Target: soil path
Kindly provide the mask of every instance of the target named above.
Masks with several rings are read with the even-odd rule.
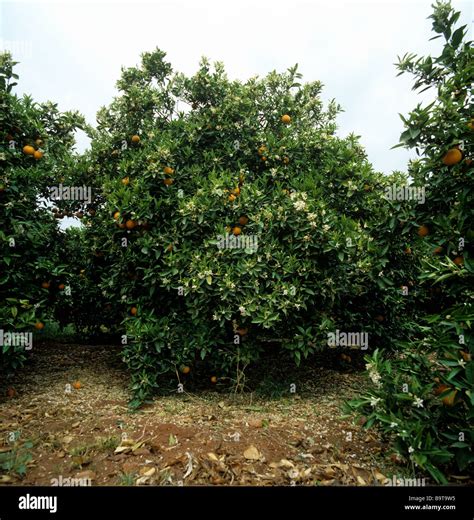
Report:
[[[135,414],[128,410],[128,378],[119,358],[119,348],[115,346],[90,346],[47,343],[37,346],[29,364],[7,381],[0,382],[0,461],[15,460],[12,471],[0,470],[0,482],[34,485],[70,484],[119,485],[382,485],[385,477],[398,471],[381,462],[390,460],[376,434],[341,418],[341,405],[365,383],[361,373],[313,367],[298,375],[299,392],[274,399],[258,397],[253,393],[235,395],[219,391],[219,387],[196,393],[175,393],[159,398]],[[15,395],[5,399],[7,387],[15,389]],[[20,473],[26,468],[26,475],[20,479],[14,472]],[[71,385],[78,380],[82,386],[78,390]]]

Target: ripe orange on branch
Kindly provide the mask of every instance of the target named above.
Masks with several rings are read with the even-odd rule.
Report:
[[[238,221],[240,225],[245,225],[247,224],[249,220],[248,217],[244,216],[241,216]]]
[[[285,124],[289,124],[291,121],[291,117],[287,114],[285,114],[281,116],[281,121]]]
[[[166,186],[169,186],[173,184],[174,180],[170,178],[166,178],[168,179],[164,179],[164,181],[163,181]]]
[[[130,312],[132,316],[136,316],[138,312],[138,309],[136,307],[132,307],[130,310]]]
[[[130,180],[128,176],[124,178],[123,178],[121,182],[122,182],[122,184],[126,186],[130,184]]]
[[[453,262],[458,266],[462,266],[464,264],[464,260],[462,256],[458,256],[454,258]]]
[[[131,230],[135,228],[137,224],[136,221],[129,219],[131,220],[127,220],[125,224],[127,229]]]
[[[443,156],[442,161],[446,166],[451,166],[456,164],[460,162],[462,158],[462,152],[457,148],[452,148]]]
[[[36,150],[33,155],[36,160],[40,160],[43,156],[43,154],[40,150]]]
[[[140,142],[140,137],[137,135],[133,135],[131,139],[132,143],[137,144]]]
[[[40,330],[44,329],[44,324],[41,322],[36,322],[35,324],[35,328],[36,330]]]
[[[35,150],[32,146],[28,145],[27,145],[23,147],[23,153],[25,153],[27,155],[34,155],[35,151]]]
[[[443,398],[442,399],[444,406],[451,407],[454,405],[455,399],[457,394],[457,390],[453,390],[453,391]]]
[[[165,174],[170,175],[172,175],[174,173],[174,169],[168,166],[165,166],[163,170]]]
[[[185,375],[190,373],[191,369],[189,366],[184,365],[182,366],[181,366],[180,370],[182,374],[186,374]]]
[[[233,228],[233,234],[236,236],[240,235],[242,233],[242,229],[239,227],[237,226]]]
[[[417,232],[420,237],[426,237],[429,233],[429,228],[425,225],[421,225],[418,229],[418,231]]]
[[[74,389],[78,390],[82,388],[82,383],[79,381],[75,381],[72,385]]]

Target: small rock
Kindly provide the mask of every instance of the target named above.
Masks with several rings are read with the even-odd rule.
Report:
[[[133,455],[139,456],[142,455],[150,455],[151,453],[149,449],[144,447],[143,447],[136,449],[134,452],[133,450]]]
[[[262,456],[261,454],[255,446],[251,445],[244,452],[244,457],[248,460],[259,460]]]

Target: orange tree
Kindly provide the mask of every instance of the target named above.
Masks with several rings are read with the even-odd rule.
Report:
[[[82,118],[75,113],[61,113],[53,103],[37,104],[28,96],[19,97],[12,92],[18,77],[13,71],[14,63],[9,53],[0,55],[0,257],[0,327],[3,332],[41,331],[49,312],[49,306],[56,298],[67,269],[66,262],[61,262],[58,248],[60,237],[56,221],[46,203],[50,193],[49,187],[59,182],[63,169],[67,167],[74,139],[74,130],[83,125]],[[25,357],[24,347],[6,342],[0,347],[0,366],[14,368],[21,364]]]
[[[111,335],[120,333],[120,306],[113,300],[108,300],[104,297],[100,284],[102,278],[106,278],[107,274],[103,272],[105,267],[105,255],[101,247],[88,241],[89,235],[87,228],[83,227],[70,227],[60,234],[59,241],[60,248],[59,257],[61,262],[67,264],[67,276],[64,278],[60,292],[53,302],[52,311],[54,319],[63,327],[70,324],[74,325],[75,332],[82,342],[111,340]],[[93,216],[81,216],[90,226],[93,221]]]
[[[183,377],[198,370],[208,378],[228,376],[242,384],[243,369],[269,349],[292,356],[297,363],[327,345],[328,331],[369,331],[386,343],[387,331],[401,333],[401,317],[411,298],[401,297],[399,286],[408,279],[415,262],[405,252],[407,239],[381,228],[371,235],[371,225],[388,219],[390,204],[380,204],[385,185],[392,180],[374,172],[355,136],[337,138],[335,118],[340,108],[332,101],[325,110],[319,96],[322,86],[319,82],[301,84],[296,68],[243,82],[229,80],[220,62],[211,67],[205,58],[192,78],[173,72],[162,51],[143,54],[141,66],[124,70],[118,84],[120,95],[98,114],[98,124],[84,168],[94,177],[104,179],[101,200],[87,230],[88,243],[99,245],[104,254],[101,272],[103,297],[123,309],[124,357],[131,371],[135,405],[145,400],[158,387],[158,375],[182,370]],[[399,266],[386,269],[392,255],[402,260]]]
[[[397,65],[401,73],[409,72],[415,76],[414,89],[436,89],[437,99],[425,107],[420,105],[403,120],[406,128],[401,137],[401,145],[415,149],[420,158],[409,163],[409,173],[415,186],[426,186],[426,203],[417,206],[413,215],[396,214],[402,232],[411,230],[413,237],[412,253],[421,255],[422,261],[416,280],[423,290],[419,297],[420,308],[425,314],[409,326],[410,341],[399,342],[397,355],[391,357],[379,350],[367,359],[369,373],[374,385],[366,394],[352,403],[352,407],[364,413],[368,420],[367,425],[378,424],[394,442],[395,449],[416,471],[417,467],[429,472],[437,482],[446,482],[445,473],[453,466],[462,471],[469,471],[474,461],[472,420],[474,416],[474,342],[472,326],[474,318],[474,264],[473,260],[474,222],[474,178],[473,157],[474,113],[472,90],[474,67],[472,42],[465,40],[466,26],[455,28],[460,13],[453,10],[449,3],[437,2],[432,17],[435,37],[444,37],[445,41],[441,56],[421,58],[411,55],[404,56]]]

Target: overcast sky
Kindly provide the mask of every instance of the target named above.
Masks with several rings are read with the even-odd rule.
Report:
[[[263,75],[274,69],[282,71],[297,63],[306,81],[321,80],[325,86],[323,100],[334,98],[346,110],[338,119],[340,136],[352,132],[359,135],[375,168],[386,173],[396,170],[405,170],[409,152],[403,149],[391,150],[403,128],[398,113],[407,114],[421,98],[411,91],[412,82],[409,76],[396,77],[395,61],[405,53],[436,54],[441,40],[429,42],[431,25],[431,0],[324,1],[276,0],[258,2],[245,0],[227,1],[194,0],[141,2],[84,1],[80,2],[0,1],[0,46],[11,48],[19,64],[20,84],[19,92],[31,93],[37,101],[53,100],[63,109],[79,109],[91,124],[99,107],[108,104],[115,94],[115,83],[120,74],[120,67],[138,64],[140,53],[158,47],[165,51],[175,70],[191,74],[196,71],[200,57],[205,55],[212,61],[223,61],[231,78],[245,79],[256,74]],[[453,6],[462,12],[462,22],[472,27],[474,2],[453,0]],[[81,139],[78,147],[82,150],[88,141]]]

